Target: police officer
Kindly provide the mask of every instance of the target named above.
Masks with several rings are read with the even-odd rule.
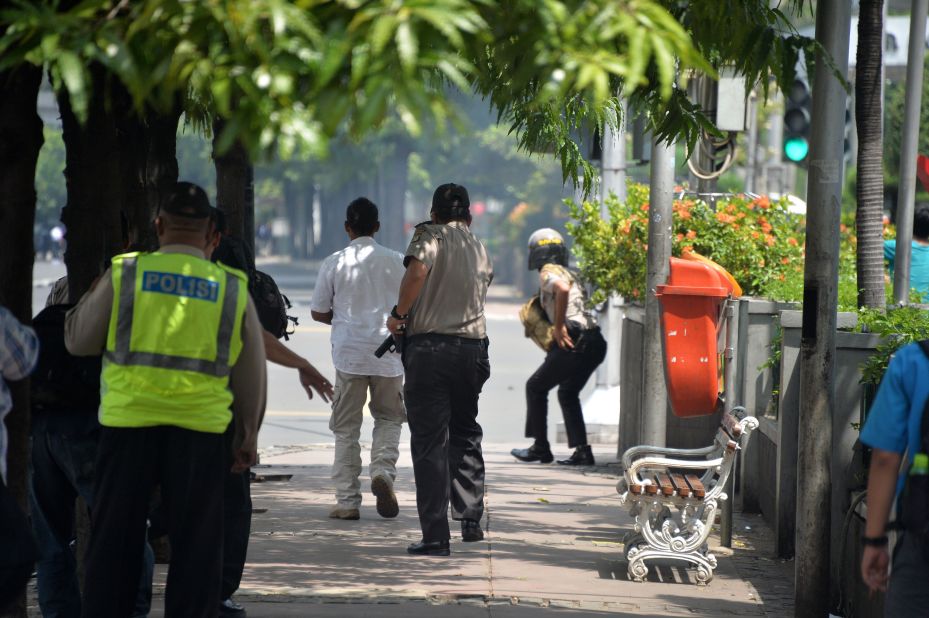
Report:
[[[594,317],[587,309],[584,288],[578,284],[575,274],[567,268],[568,258],[567,248],[561,235],[553,229],[543,228],[533,233],[529,240],[528,268],[539,271],[541,304],[548,319],[553,324],[553,341],[542,364],[528,380],[526,386],[527,409],[526,436],[536,440],[528,449],[512,449],[511,454],[521,461],[549,463],[554,459],[547,437],[548,392],[556,386],[570,447],[575,449],[571,457],[557,462],[564,465],[594,465],[594,458],[588,443],[579,395],[590,376],[605,357],[606,344]]]
[[[153,253],[130,253],[114,257],[111,268],[68,314],[64,335],[68,350],[75,355],[103,354],[102,393],[99,417],[102,428],[97,461],[96,496],[84,594],[84,616],[123,618],[131,614],[140,568],[150,494],[155,483],[160,483],[172,553],[166,591],[165,614],[173,616],[216,616],[219,609],[223,531],[223,480],[229,462],[224,457],[224,433],[235,410],[234,470],[244,470],[256,461],[258,431],[265,404],[265,362],[261,327],[242,272],[203,259],[213,240],[212,210],[204,190],[190,183],[178,183],[162,206],[155,222],[161,249]]]
[[[482,428],[477,422],[479,393],[490,374],[484,307],[487,289],[492,279],[492,263],[483,245],[470,231],[469,196],[464,186],[448,183],[437,188],[432,199],[431,222],[418,225],[403,261],[406,267],[397,302],[386,324],[393,334],[405,333],[403,360],[406,378],[404,391],[409,425],[422,540],[406,548],[413,555],[449,555],[448,509],[450,500],[453,519],[461,521],[463,542],[480,541],[484,535],[479,523],[483,513],[484,465],[481,448]]]

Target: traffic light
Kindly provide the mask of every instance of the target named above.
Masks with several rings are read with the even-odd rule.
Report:
[[[783,156],[785,161],[805,166],[809,154],[810,144],[811,110],[811,94],[808,82],[798,76],[794,81],[791,87],[786,94],[785,109],[783,121]]]

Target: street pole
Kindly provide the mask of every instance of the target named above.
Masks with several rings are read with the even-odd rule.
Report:
[[[625,123],[625,105],[622,105],[621,118],[617,118],[617,126],[615,131],[608,123],[604,123],[601,165],[601,216],[605,221],[609,221],[610,215],[606,206],[606,199],[612,192],[621,203],[626,201],[626,142],[623,127]],[[612,295],[607,302],[605,320],[607,347],[607,358],[598,371],[598,385],[602,384],[607,387],[617,387],[620,382],[620,355],[622,320],[622,299],[617,295]],[[603,374],[601,383],[601,370]]]
[[[612,443],[618,431],[620,398],[619,394],[622,324],[622,298],[617,295],[611,295],[604,304],[599,316],[600,325],[607,343],[607,356],[596,370],[596,386],[582,405],[589,443]],[[605,122],[602,129],[602,143],[600,189],[601,218],[607,222],[611,218],[606,202],[612,193],[620,201],[626,200],[626,152],[625,133],[622,128],[625,121],[625,107],[623,106],[620,118],[616,118],[616,130]]]
[[[926,34],[927,0],[913,0],[911,10],[905,97],[903,132],[901,148],[900,177],[896,217],[897,232],[894,265],[894,300],[897,305],[904,305],[908,303],[910,284],[912,231],[915,203],[916,167]]]
[[[749,108],[748,119],[749,123],[746,144],[746,157],[747,155],[745,186],[745,191],[751,193],[756,193],[758,159],[757,155],[758,149],[758,111],[757,96],[753,90],[749,96],[747,101]]]
[[[806,249],[800,359],[800,385],[798,470],[803,474],[797,496],[795,579],[795,615],[799,617],[822,618],[829,614],[830,584],[832,413],[834,402],[835,345],[837,307],[839,238],[844,140],[844,102],[847,94],[827,62],[817,53],[813,83],[811,141],[807,202]],[[816,39],[833,60],[840,75],[846,78],[849,46],[850,8],[849,0],[820,0],[816,7]]]
[[[642,439],[645,444],[656,446],[664,446],[666,442],[667,412],[668,402],[665,379],[659,306],[655,292],[658,285],[666,284],[669,274],[669,259],[671,255],[673,187],[674,179],[674,145],[656,139],[653,143],[651,166],[647,258],[647,279],[645,303],[644,356],[644,381],[642,431]]]

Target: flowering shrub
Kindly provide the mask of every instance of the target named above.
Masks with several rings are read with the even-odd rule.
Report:
[[[789,213],[786,200],[772,202],[766,197],[755,198],[735,197],[718,203],[715,211],[703,201],[690,199],[675,200],[673,208],[672,235],[672,254],[678,257],[683,250],[693,251],[714,260],[729,271],[747,295],[767,296],[790,280],[799,279],[802,291],[803,247],[803,218]],[[598,203],[569,204],[575,222],[567,227],[574,238],[574,251],[584,276],[595,288],[591,301],[598,303],[614,292],[632,300],[643,300],[645,291],[649,207],[647,186],[632,183],[628,189],[626,202],[622,203],[614,198],[607,201],[609,221],[602,220]]]

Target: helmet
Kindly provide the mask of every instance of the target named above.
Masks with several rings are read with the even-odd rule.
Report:
[[[568,254],[564,240],[560,233],[550,228],[543,228],[535,231],[530,237],[528,244],[528,270],[537,270],[546,264],[551,263],[567,266]]]

